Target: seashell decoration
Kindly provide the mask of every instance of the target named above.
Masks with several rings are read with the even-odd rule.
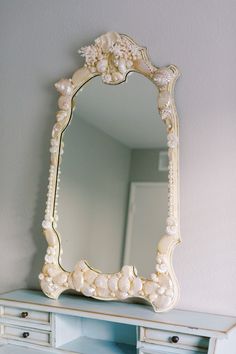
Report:
[[[121,292],[128,292],[130,288],[130,282],[128,277],[124,275],[124,276],[121,277],[118,283],[118,288],[119,288]]]
[[[157,288],[157,284],[155,282],[151,281],[147,281],[146,283],[145,281],[144,287],[144,291],[146,295],[150,295],[156,292]]]
[[[94,295],[95,291],[95,288],[94,288],[88,284],[86,283],[84,283],[84,285],[81,290],[81,291],[84,295],[89,297]]]
[[[85,65],[89,70],[90,72],[102,74],[102,78],[103,82],[108,84],[113,83],[123,82],[127,73],[134,65],[135,61],[142,58],[142,48],[138,47],[136,44],[129,40],[129,38],[121,35],[115,32],[109,32],[95,40],[95,44],[85,47],[81,48],[79,52],[85,59]]]
[[[131,296],[148,297],[153,304],[158,298],[158,296],[165,294],[166,297],[173,298],[174,295],[172,287],[173,285],[168,276],[163,274],[159,276],[155,273],[153,273],[150,280],[143,280],[134,274],[132,266],[124,266],[120,273],[111,275],[107,274],[99,274],[88,267],[85,261],[80,261],[72,275],[71,280],[69,274],[64,273],[57,269],[55,265],[47,269],[47,273],[46,277],[42,272],[39,276],[40,280],[49,283],[44,285],[44,289],[50,295],[54,290],[54,285],[68,287],[69,282],[71,288],[83,293],[86,296],[91,296],[99,298],[110,299],[114,298],[125,299]],[[165,262],[165,256],[159,255],[158,254],[157,263],[160,268],[160,273],[162,273],[165,266],[165,273],[167,269]],[[51,254],[50,249],[48,254]]]
[[[119,41],[120,41],[121,35],[115,32],[109,32],[99,37],[95,40],[95,44],[99,47],[101,48],[103,53],[109,53],[110,50],[114,44],[115,43]]]
[[[69,110],[69,109],[71,105],[71,98],[67,96],[60,96],[59,100],[58,101],[58,105],[61,110]]]
[[[106,289],[108,286],[108,281],[107,276],[103,275],[98,275],[95,281],[95,283],[96,287],[101,288],[102,288]]]
[[[168,68],[158,68],[154,74],[153,77],[154,82],[160,87],[164,86],[168,84],[172,81],[174,77],[174,73]]]
[[[67,112],[62,110],[60,111],[58,111],[56,115],[56,118],[58,122],[60,122],[64,120],[64,118],[65,120],[67,116]]]
[[[62,272],[60,273],[53,278],[53,280],[56,284],[61,285],[65,284],[67,282],[68,276],[66,273]]]
[[[59,82],[55,83],[55,86],[58,92],[62,94],[64,96],[71,96],[73,94],[74,86],[71,79],[61,79]]]
[[[97,276],[97,274],[93,271],[89,269],[90,270],[88,270],[84,273],[84,277],[85,281],[89,284],[92,284],[95,280]]]
[[[99,60],[96,65],[97,72],[100,73],[105,73],[107,69],[108,65],[108,60],[106,59],[101,59],[103,60]]]
[[[136,277],[131,284],[131,288],[132,294],[138,294],[140,291],[141,293],[141,291],[143,287],[143,283],[141,279],[142,278]]]
[[[180,239],[178,232],[178,191],[177,187],[178,171],[178,138],[177,119],[172,92],[175,81],[179,74],[177,68],[172,65],[165,67],[157,68],[150,62],[145,48],[140,47],[127,36],[114,32],[108,32],[95,40],[94,44],[82,48],[78,51],[85,59],[84,67],[76,71],[72,79],[62,79],[54,85],[60,94],[58,101],[59,109],[56,114],[56,122],[53,127],[50,145],[51,163],[49,171],[49,179],[45,215],[42,224],[44,234],[48,243],[43,269],[39,275],[39,279],[43,293],[52,298],[57,298],[64,290],[73,289],[87,296],[105,300],[125,299],[135,297],[145,299],[151,303],[155,311],[161,312],[172,308],[178,299],[178,286],[171,265],[171,251],[174,244],[173,240],[177,243]],[[134,266],[126,265],[119,272],[112,274],[105,274],[91,268],[85,260],[80,260],[75,266],[72,272],[65,272],[60,265],[62,252],[59,235],[56,230],[58,218],[56,207],[58,200],[58,195],[60,176],[60,164],[63,152],[62,132],[68,123],[72,112],[72,98],[82,85],[94,76],[100,75],[105,84],[118,84],[124,81],[129,71],[136,71],[151,79],[159,91],[158,106],[162,119],[168,127],[167,143],[169,160],[168,175],[169,182],[168,195],[168,214],[166,222],[166,235],[158,245],[155,271],[146,279],[139,276]]]
[[[129,294],[125,292],[118,291],[116,294],[116,297],[121,300],[126,300],[124,299],[128,298]]]
[[[162,273],[166,273],[168,272],[168,268],[167,261],[165,258],[165,256],[158,254],[156,260],[157,264],[156,262],[156,269],[157,273],[164,274]]]
[[[166,233],[171,236],[175,235],[177,232],[177,223],[176,219],[172,217],[168,217],[166,221]]]
[[[161,110],[165,109],[169,107],[171,102],[171,96],[169,92],[167,91],[161,91],[161,92],[158,99],[158,108]]]
[[[114,293],[118,291],[118,283],[119,279],[117,275],[113,275],[109,278],[108,282],[108,286],[112,294],[113,293]]]
[[[109,289],[105,288],[99,288],[95,289],[97,296],[103,298],[110,298],[109,293]]]
[[[178,137],[173,133],[169,133],[167,136],[167,144],[169,148],[173,149],[177,147],[178,143]]]
[[[169,108],[164,108],[166,107],[159,109],[162,120],[166,120],[167,118],[171,117],[172,110]]]
[[[73,280],[74,288],[78,291],[80,291],[82,287],[83,289],[84,284],[84,280],[83,273],[81,272],[74,272],[72,276],[72,282]]]

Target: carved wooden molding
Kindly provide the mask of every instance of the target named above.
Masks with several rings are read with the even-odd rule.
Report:
[[[179,288],[172,264],[172,255],[175,245],[180,242],[179,221],[179,186],[178,163],[179,144],[178,121],[173,95],[175,82],[179,75],[177,67],[173,65],[165,67],[157,67],[153,65],[148,57],[146,49],[138,46],[130,37],[114,32],[109,32],[96,39],[94,44],[83,48],[79,51],[85,58],[85,65],[76,71],[70,79],[63,79],[55,84],[57,91],[61,94],[58,101],[59,110],[56,115],[56,122],[53,127],[50,150],[51,156],[51,162],[49,172],[49,181],[45,215],[42,225],[48,245],[44,266],[39,276],[41,287],[44,293],[51,298],[57,298],[64,290],[73,289],[87,296],[103,300],[112,300],[132,298],[142,298],[150,302],[156,312],[166,311],[174,307],[179,297]],[[62,248],[60,235],[57,230],[57,203],[61,156],[63,152],[62,134],[67,127],[69,122],[72,118],[73,104],[73,99],[78,91],[87,81],[96,76],[100,75],[105,84],[118,84],[125,81],[127,74],[132,71],[143,74],[155,84],[159,92],[158,99],[158,109],[167,129],[167,138],[169,162],[168,185],[168,213],[166,223],[166,232],[157,245],[156,268],[147,280],[139,275],[133,266],[127,265],[123,266],[120,272],[112,274],[104,274],[94,269],[84,260],[79,261],[72,272],[65,271],[61,265]]]

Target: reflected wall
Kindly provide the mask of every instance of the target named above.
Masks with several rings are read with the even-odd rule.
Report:
[[[161,198],[160,209],[164,202],[162,214],[157,210],[151,210],[151,205],[147,204],[146,223],[150,215],[156,215],[160,226],[153,236],[149,236],[149,226],[144,232],[130,235],[133,252],[128,257],[126,252],[127,242],[127,230],[130,217],[130,199],[133,182],[158,183],[168,182],[167,165],[165,170],[159,170],[159,162],[160,152],[166,151],[166,135],[165,126],[157,112],[157,91],[155,86],[147,79],[139,74],[134,73],[128,77],[127,83],[114,86],[106,85],[97,77],[87,83],[78,93],[75,101],[76,105],[70,125],[63,134],[64,152],[61,165],[60,188],[58,208],[59,221],[58,226],[58,231],[62,238],[63,256],[62,266],[67,270],[71,270],[79,259],[86,259],[91,266],[104,272],[118,272],[125,261],[142,269],[143,258],[138,261],[137,255],[142,253],[144,242],[136,242],[134,237],[145,240],[147,260],[152,258],[153,264],[147,271],[148,275],[154,269],[156,249],[158,241],[164,233],[167,213],[167,188]],[[137,214],[142,209],[137,206]]]

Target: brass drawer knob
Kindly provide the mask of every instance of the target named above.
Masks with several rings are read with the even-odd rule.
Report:
[[[28,312],[22,312],[21,314],[21,318],[25,318],[28,317]]]
[[[30,333],[29,335],[29,332],[23,332],[22,336],[24,337],[22,338],[26,338],[29,337]]]
[[[178,343],[179,341],[179,337],[177,336],[172,336],[171,338],[171,342],[174,343]]]

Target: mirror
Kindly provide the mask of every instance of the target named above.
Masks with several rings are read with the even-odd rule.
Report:
[[[148,276],[155,267],[155,255],[158,242],[165,232],[168,196],[167,192],[168,170],[159,166],[160,153],[167,153],[166,127],[156,109],[158,91],[154,84],[144,76],[137,73],[131,73],[125,83],[119,85],[109,86],[104,84],[98,76],[84,85],[75,98],[75,108],[70,125],[63,134],[64,152],[61,166],[60,187],[60,195],[58,203],[58,231],[63,236],[62,243],[63,252],[62,265],[66,270],[72,270],[78,259],[85,259],[97,269],[107,272],[118,272],[124,264],[132,264],[138,269],[142,269],[142,276]],[[141,258],[145,242],[146,253]]]
[[[180,241],[179,224],[179,182],[178,165],[179,143],[178,120],[174,102],[174,86],[180,72],[174,65],[160,68],[152,65],[145,48],[139,46],[128,36],[114,32],[109,32],[95,39],[94,44],[81,48],[79,52],[85,59],[85,64],[74,73],[70,79],[62,79],[54,85],[60,94],[55,123],[52,130],[49,181],[45,214],[42,226],[48,245],[44,265],[39,276],[41,288],[46,295],[56,300],[63,291],[74,290],[83,295],[102,300],[142,299],[150,303],[157,312],[167,311],[175,306],[179,296],[179,289],[172,265],[172,256],[174,248]]]

